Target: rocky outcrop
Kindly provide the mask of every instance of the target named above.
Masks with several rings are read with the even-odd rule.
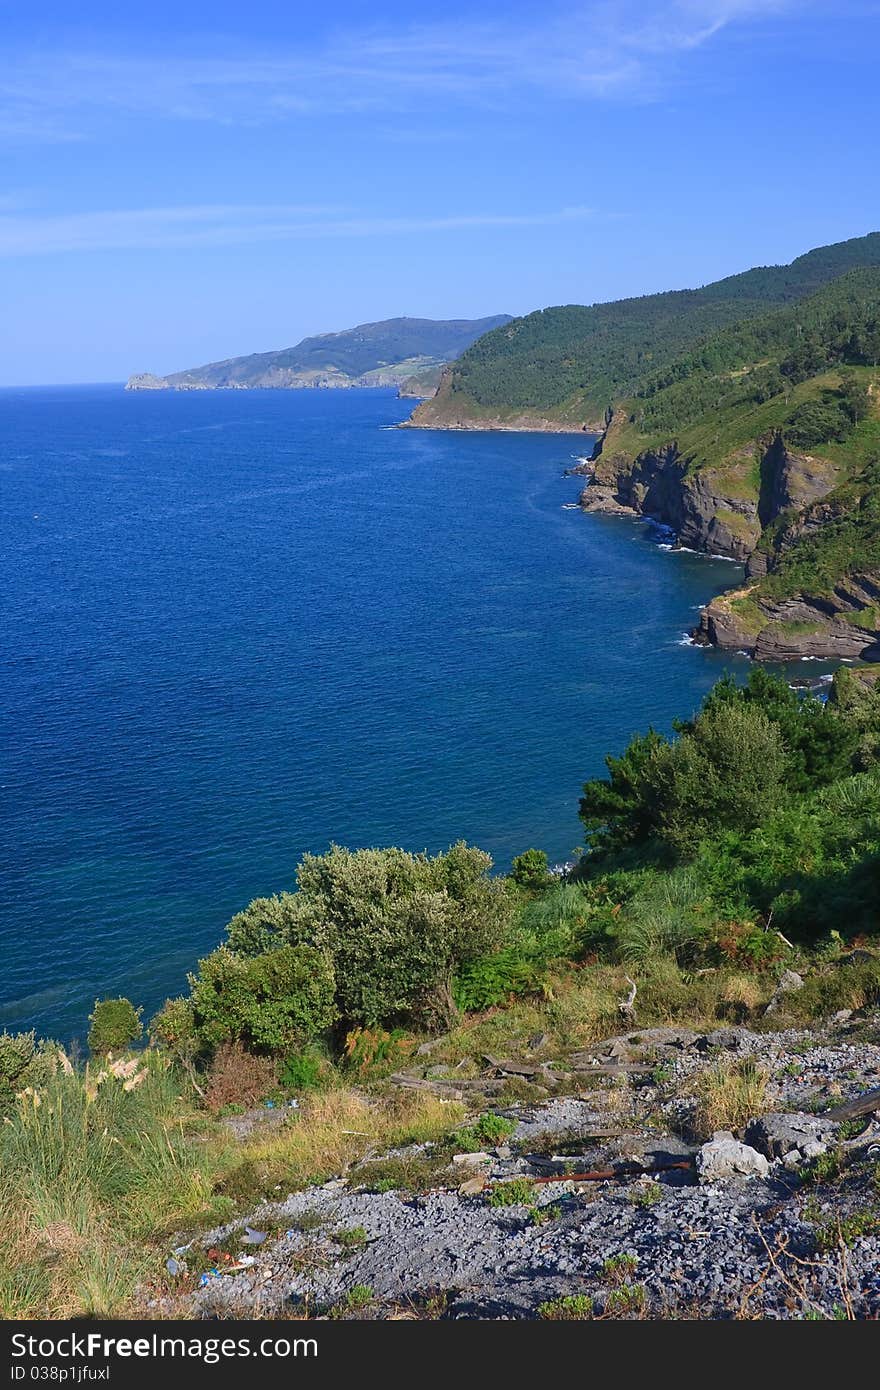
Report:
[[[592,460],[592,478],[579,499],[584,510],[623,515],[642,515],[673,529],[681,546],[746,562],[761,537],[757,495],[748,486],[748,474],[754,463],[750,456],[735,457],[722,468],[693,468],[675,441],[632,457],[613,448],[615,426],[621,417],[615,414]]]
[[[745,563],[748,586],[716,598],[705,608],[693,637],[697,643],[743,652],[764,661],[790,661],[804,658],[847,659],[880,657],[880,574],[865,573],[840,580],[832,593],[798,593],[775,599],[756,585],[796,542],[821,530],[842,515],[845,505],[834,491],[840,479],[840,467],[829,459],[791,450],[778,430],[728,456],[721,464],[699,466],[672,441],[635,455],[618,445],[627,438],[628,416],[618,411],[612,415],[588,465],[582,469],[591,477],[579,500],[584,511],[649,517],[674,531],[678,545]]]
[[[734,559],[751,566],[764,531],[786,513],[796,514],[834,488],[839,470],[826,460],[790,451],[777,433],[731,455],[719,466],[695,466],[694,460],[682,454],[676,440],[634,456],[615,447],[616,437],[626,429],[626,413],[615,411],[589,465],[591,481],[579,499],[584,510],[623,515],[643,515],[673,529],[681,546]],[[768,558],[763,554],[748,573],[766,573]],[[778,543],[781,547],[795,537],[782,531]]]
[[[126,383],[125,389],[133,391],[156,390],[165,390],[170,389],[169,384],[165,379],[148,372],[133,374]]]
[[[830,594],[812,595],[804,592],[780,599],[764,596],[751,586],[725,594],[711,601],[702,612],[699,626],[693,635],[698,643],[744,652],[761,661],[790,661],[808,658],[848,660],[861,658],[870,661],[880,659],[880,573],[852,575],[838,582]]]

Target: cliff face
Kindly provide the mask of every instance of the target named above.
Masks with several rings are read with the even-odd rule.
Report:
[[[757,517],[757,498],[740,495],[740,468],[728,469],[725,475],[708,468],[689,473],[687,460],[682,457],[675,441],[632,458],[604,447],[594,460],[593,477],[579,499],[584,510],[624,515],[643,515],[675,530],[680,546],[745,561],[754,549],[762,531]],[[606,439],[613,437],[613,420]]]
[[[725,594],[711,601],[703,611],[695,640],[727,650],[743,651],[757,659],[767,661],[790,661],[807,658],[877,660],[880,656],[880,571],[852,575],[837,583],[832,593],[816,596],[803,593],[777,600],[757,594],[751,586]]]
[[[626,423],[622,412],[615,412],[589,466],[593,477],[579,499],[584,510],[624,515],[644,515],[676,531],[679,545],[755,565],[755,573],[766,572],[767,559],[755,551],[765,531],[786,513],[796,513],[833,489],[839,472],[831,462],[789,450],[776,433],[758,442],[754,448],[740,449],[720,465],[694,468],[673,441],[635,456],[615,448],[615,437]],[[777,543],[783,545],[795,537],[794,525],[787,531],[781,531]]]
[[[842,505],[829,496],[840,479],[840,468],[829,460],[789,449],[778,431],[763,437],[753,449],[741,449],[718,466],[693,467],[674,441],[633,456],[616,445],[626,426],[626,415],[616,411],[584,472],[592,477],[580,498],[584,511],[649,517],[673,529],[681,546],[734,559],[746,565],[748,586],[713,600],[703,612],[694,640],[729,650],[745,651],[760,660],[785,661],[808,657],[848,659],[880,655],[880,573],[868,571],[841,580],[832,593],[815,596],[802,592],[778,600],[756,591],[755,582],[773,571],[797,540],[814,535],[839,518]]]

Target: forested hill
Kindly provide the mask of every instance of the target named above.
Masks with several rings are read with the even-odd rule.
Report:
[[[229,359],[160,377],[142,373],[129,378],[128,389],[205,389],[320,386],[331,387],[394,385],[452,361],[481,335],[511,320],[508,314],[479,319],[436,320],[403,317],[359,325],[348,330],[309,337],[290,348]]]
[[[851,270],[805,299],[720,331],[644,379],[638,393],[618,401],[589,468],[593,478],[580,499],[585,510],[647,515],[671,526],[684,546],[729,556],[747,564],[747,587],[712,601],[702,616],[700,639],[767,659],[880,657],[880,268]]]
[[[589,306],[571,305],[545,309],[507,323],[477,340],[445,374],[436,397],[417,408],[413,424],[438,428],[553,424],[575,428],[600,425],[609,405],[618,398],[635,395],[648,377],[718,330],[767,313],[768,309],[798,301],[854,268],[880,266],[880,233],[812,250],[787,265],[755,268],[697,289],[675,291]]]

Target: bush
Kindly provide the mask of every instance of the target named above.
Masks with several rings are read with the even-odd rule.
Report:
[[[195,1035],[204,1049],[212,1050],[223,1043],[237,1042],[256,1052],[285,1052],[325,1033],[336,1022],[335,979],[332,964],[326,953],[309,946],[287,946],[250,958],[239,956],[223,946],[199,962],[199,974],[189,976]]]
[[[504,881],[488,879],[491,857],[461,842],[437,857],[410,854],[400,849],[348,851],[336,845],[322,856],[306,855],[298,868],[298,894],[258,900],[230,923],[229,948],[236,956],[251,955],[271,940],[294,946],[305,945],[327,953],[335,965],[337,1009],[347,1024],[376,1028],[414,1021],[448,1023],[456,1014],[452,991],[453,979],[460,968],[502,944],[512,917],[512,899]]]
[[[151,1020],[149,1026],[149,1034],[152,1041],[165,1047],[180,1057],[191,1058],[198,1048],[198,1042],[193,1007],[191,1001],[181,996],[166,1001],[162,1008]]]
[[[142,1038],[143,1028],[141,1020],[142,1009],[136,1008],[126,997],[98,1000],[89,1018],[90,1026],[88,1037],[89,1049],[96,1055],[123,1051]]]
[[[540,890],[546,887],[552,880],[548,870],[547,854],[543,851],[532,848],[515,857],[512,862],[512,878],[517,885],[528,890]]]
[[[276,1069],[270,1058],[256,1056],[244,1050],[239,1043],[224,1043],[217,1049],[208,1072],[205,1090],[205,1103],[209,1109],[216,1113],[231,1105],[249,1108],[266,1096],[276,1084]]]
[[[472,1125],[463,1128],[453,1135],[457,1152],[479,1152],[485,1147],[494,1147],[506,1141],[516,1128],[515,1122],[503,1116],[487,1111]]]
[[[319,1088],[327,1083],[328,1078],[332,1073],[331,1063],[322,1054],[314,1050],[307,1049],[290,1055],[284,1060],[279,1076],[279,1082],[286,1089],[298,1093]]]
[[[38,1041],[33,1031],[25,1033],[10,1034],[4,1031],[0,1036],[0,1113],[9,1108],[18,1094],[29,1087],[35,1090],[41,1089],[58,1069],[60,1060],[60,1050],[57,1044],[45,1041]]]
[[[245,909],[234,916],[227,926],[228,942],[230,949],[241,955],[252,956],[276,949],[280,946],[299,943],[301,939],[301,925],[304,903],[297,894],[283,893],[274,897],[254,899]]]

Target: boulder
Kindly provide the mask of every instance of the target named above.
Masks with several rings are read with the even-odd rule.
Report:
[[[737,1140],[730,1131],[717,1131],[712,1139],[701,1147],[696,1160],[700,1183],[707,1183],[734,1177],[766,1177],[769,1172],[769,1164],[765,1156],[750,1146]]]
[[[790,1113],[772,1112],[750,1121],[743,1132],[745,1141],[771,1160],[779,1159],[788,1167],[796,1167],[800,1162],[817,1157],[825,1152],[834,1135],[835,1124],[821,1117],[798,1112]]]

